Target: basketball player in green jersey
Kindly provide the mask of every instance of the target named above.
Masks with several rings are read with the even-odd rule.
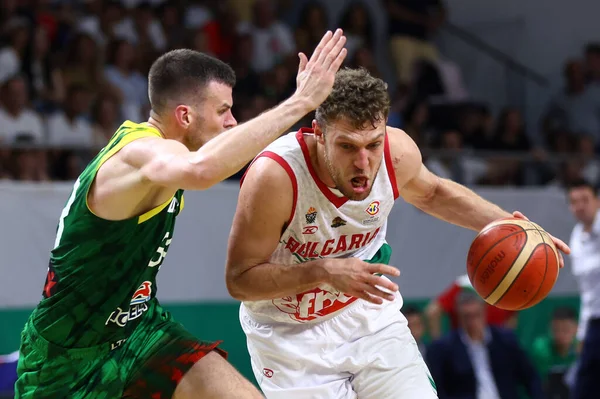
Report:
[[[127,121],[118,129],[108,144],[91,162],[77,180],[61,214],[42,299],[28,320],[22,334],[16,391],[16,398],[81,398],[108,399],[121,398],[176,399],[199,398],[241,399],[261,397],[260,393],[224,359],[225,353],[216,347],[219,343],[202,342],[191,335],[163,309],[156,298],[156,276],[173,237],[175,218],[184,208],[183,189],[204,190],[238,171],[261,150],[324,100],[331,91],[335,76],[346,54],[342,31],[325,35],[310,59],[301,53],[295,94],[275,108],[238,127],[231,111],[234,74],[230,67],[214,58],[189,50],[174,50],[157,59],[149,72],[149,94],[152,110],[149,122],[140,124]]]

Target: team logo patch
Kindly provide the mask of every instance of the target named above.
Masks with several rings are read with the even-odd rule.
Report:
[[[340,217],[337,217],[332,220],[332,222],[331,227],[335,228],[346,225],[346,221],[344,220]]]
[[[318,230],[318,226],[305,226],[303,230],[302,234],[304,234],[308,235],[316,233]]]
[[[263,371],[263,375],[268,378],[272,378],[274,373],[273,370],[272,370],[268,368],[264,368]]]
[[[306,213],[305,215],[306,221],[308,224],[312,224],[315,222],[317,214],[317,210],[313,207],[310,207]]]
[[[152,290],[151,288],[152,284],[150,281],[144,281],[140,286],[134,293],[131,300],[131,305],[140,304],[146,302],[150,299]]]
[[[374,201],[369,204],[369,205],[365,210],[365,212],[371,216],[374,216],[379,212],[380,208],[380,202],[378,201]]]

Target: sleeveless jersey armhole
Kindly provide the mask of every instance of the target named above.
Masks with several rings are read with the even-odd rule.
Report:
[[[386,167],[387,172],[393,192],[394,200],[398,199],[400,195],[398,190],[395,172],[392,159],[388,136],[390,134],[386,131],[384,142],[384,156]]]
[[[96,215],[90,207],[88,201],[89,195],[89,191],[95,180],[96,175],[101,166],[109,159],[117,153],[128,144],[139,139],[149,137],[154,137],[163,138],[162,134],[155,128],[149,125],[137,124],[129,121],[125,121],[102,151],[98,155],[98,159],[93,165],[89,165],[90,169],[86,178],[85,205],[88,211],[97,218],[104,219]],[[172,196],[164,203],[150,210],[139,216],[132,217],[131,219],[138,218],[138,224],[143,223],[162,211],[172,200]]]
[[[289,219],[287,225],[291,223],[294,217],[296,208],[298,193],[298,186],[296,177],[291,167],[287,161],[282,157],[274,152],[268,151],[264,151],[257,156],[251,163],[242,177],[240,181],[240,188],[245,180],[246,175],[256,160],[263,157],[266,157],[271,159],[278,163],[287,173],[291,181],[293,189],[293,201],[292,208]]]

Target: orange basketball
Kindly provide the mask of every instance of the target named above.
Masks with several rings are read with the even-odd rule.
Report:
[[[495,221],[484,227],[471,244],[467,259],[467,269],[469,278],[476,292],[488,303],[502,309],[509,310],[520,310],[534,306],[546,297],[554,286],[559,274],[559,259],[557,250],[548,233],[535,223],[521,219],[507,218]]]

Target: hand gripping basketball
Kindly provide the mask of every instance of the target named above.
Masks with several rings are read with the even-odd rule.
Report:
[[[558,277],[559,269],[564,264],[560,251],[569,252],[568,246],[561,241],[553,237],[538,225],[530,221],[518,211],[511,217],[496,220],[484,227],[472,242],[467,258],[467,272],[474,289],[486,302],[499,308],[509,310],[522,310],[533,306],[545,298],[552,289]]]
[[[368,263],[356,258],[345,258],[343,259],[329,259],[325,267],[327,274],[326,282],[338,290],[348,295],[360,298],[375,304],[382,304],[384,299],[391,301],[395,299],[394,293],[398,290],[398,286],[391,281],[375,274],[386,274],[392,276],[399,276],[400,271],[394,267],[383,264],[374,264]]]

